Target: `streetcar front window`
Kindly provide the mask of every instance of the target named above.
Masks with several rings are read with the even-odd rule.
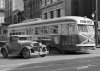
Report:
[[[78,25],[78,32],[94,32],[94,26],[92,25]]]
[[[95,32],[95,29],[93,25],[89,26],[88,27],[88,32]]]
[[[78,25],[78,31],[81,32],[88,32],[88,29],[86,25]]]

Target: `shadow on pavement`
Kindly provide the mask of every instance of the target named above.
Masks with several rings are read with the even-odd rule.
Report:
[[[46,56],[55,56],[68,55],[80,55],[89,54],[91,53],[83,52],[72,52],[60,53],[56,51],[57,52],[53,51]],[[19,56],[15,56],[9,55],[7,59],[13,60],[22,59],[23,59],[23,58]],[[40,57],[41,58],[39,55],[37,56],[33,56],[30,58],[39,58]],[[0,59],[4,59],[1,54],[0,52]],[[6,58],[5,57],[5,59],[6,59]]]
[[[3,58],[1,54],[0,56],[0,59],[4,59],[13,60],[23,59],[25,59],[19,56],[8,56],[8,58]],[[29,57],[32,58],[38,58],[35,56],[33,57]]]
[[[80,55],[87,54],[91,54],[88,52],[68,52],[60,53],[56,51],[57,52],[52,51],[52,52],[48,54],[48,56],[52,56],[63,55]]]

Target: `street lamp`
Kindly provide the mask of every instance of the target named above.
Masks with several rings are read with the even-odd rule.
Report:
[[[93,14],[91,15],[93,19],[94,22],[95,20],[95,13],[91,13]]]

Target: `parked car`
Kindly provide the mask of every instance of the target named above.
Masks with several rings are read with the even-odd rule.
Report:
[[[47,50],[46,46],[41,46],[38,42],[34,41],[27,40],[27,37],[22,36],[24,37],[20,36],[22,37],[18,36],[11,36],[8,41],[1,49],[1,51],[3,58],[7,58],[8,56],[8,55],[12,54],[17,55],[19,55],[24,58],[29,58],[34,55],[40,55],[41,57],[45,57],[49,52]]]

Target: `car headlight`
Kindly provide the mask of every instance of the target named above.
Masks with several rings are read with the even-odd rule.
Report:
[[[33,47],[33,43],[31,43],[32,48]]]

